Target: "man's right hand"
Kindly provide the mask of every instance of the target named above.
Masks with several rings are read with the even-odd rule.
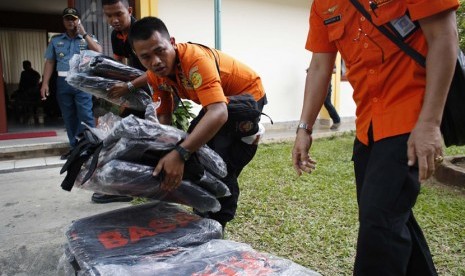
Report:
[[[47,96],[49,96],[49,86],[45,84],[43,84],[40,90],[41,96],[41,100],[43,100],[43,101],[47,99]]]
[[[108,94],[109,98],[120,98],[130,92],[126,83],[118,83],[116,84],[110,88],[109,87]]]
[[[299,176],[304,172],[311,173],[316,167],[316,161],[309,157],[309,152],[312,142],[312,138],[309,134],[302,130],[297,132],[297,134],[292,153],[293,166]]]

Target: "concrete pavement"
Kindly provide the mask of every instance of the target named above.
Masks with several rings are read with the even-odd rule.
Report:
[[[60,186],[64,176],[59,175],[59,167],[22,171],[11,173],[5,173],[1,175],[0,186],[1,191],[0,196],[0,274],[1,276],[20,275],[43,276],[57,275],[57,269],[58,261],[64,252],[62,246],[65,242],[64,232],[66,227],[74,220],[103,212],[130,205],[130,203],[93,204],[90,199],[92,192],[76,188],[69,192],[62,190]]]
[[[90,199],[93,192],[75,188],[70,193],[62,190],[60,185],[65,176],[58,173],[64,162],[56,156],[37,156],[33,158],[5,160],[0,162],[0,203],[2,207],[0,211],[0,276],[21,275],[56,275],[58,262],[63,253],[62,245],[65,243],[64,232],[67,226],[74,220],[130,205],[130,203],[93,204]],[[0,154],[6,151],[10,153],[22,148],[27,149],[55,147],[60,148],[67,145],[59,139],[66,139],[61,136],[56,138],[52,137],[47,138],[23,139],[29,141],[0,141]],[[263,143],[291,141],[295,138],[295,123],[274,126],[266,125],[267,130]],[[354,129],[353,120],[346,120],[338,131],[330,131],[328,125],[315,125],[314,137],[318,138],[341,134]],[[46,139],[39,142],[35,139]]]

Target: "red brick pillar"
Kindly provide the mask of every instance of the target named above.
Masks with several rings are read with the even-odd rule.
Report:
[[[3,72],[2,63],[1,50],[0,52],[0,133],[6,133],[8,130],[7,125],[7,121],[6,112],[7,104],[5,101],[6,96],[5,95],[6,91],[4,90],[5,85],[3,77]]]

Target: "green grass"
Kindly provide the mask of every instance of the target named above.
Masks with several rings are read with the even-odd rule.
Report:
[[[353,169],[351,159],[353,134],[340,137],[333,137],[314,141],[311,154],[318,162],[316,171],[310,175],[297,176],[291,164],[291,155],[292,143],[282,143],[261,145],[254,159],[244,170],[240,177],[241,195],[235,220],[228,224],[225,238],[247,243],[256,249],[290,259],[300,264],[326,275],[350,275],[352,270],[358,225]],[[440,275],[465,275],[465,269],[463,263],[465,259],[465,190],[437,184],[432,180],[423,185],[414,211],[427,239]],[[454,147],[446,150],[447,155],[465,155],[465,147]]]

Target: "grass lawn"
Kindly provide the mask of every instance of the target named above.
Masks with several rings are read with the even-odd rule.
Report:
[[[354,134],[348,134],[341,137],[333,137],[314,141],[311,153],[318,163],[316,171],[310,175],[297,176],[291,165],[291,155],[292,143],[261,144],[253,161],[245,168],[240,177],[241,195],[235,220],[228,224],[225,238],[250,244],[257,250],[287,258],[325,275],[350,275],[352,271],[358,225],[354,178],[351,157]],[[452,188],[429,180],[423,186],[414,211],[427,239],[440,275],[465,275],[465,189]],[[446,155],[465,155],[465,147],[446,148]]]

